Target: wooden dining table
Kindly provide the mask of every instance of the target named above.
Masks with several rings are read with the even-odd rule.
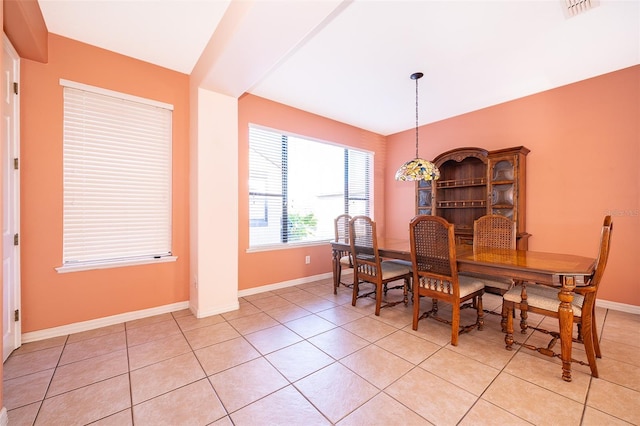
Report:
[[[456,258],[459,272],[475,273],[497,277],[503,277],[523,282],[533,282],[550,286],[558,287],[559,309],[559,328],[561,345],[562,377],[566,382],[571,380],[573,315],[572,304],[575,286],[585,285],[595,269],[596,259],[587,257],[565,254],[520,250],[482,248],[474,251],[471,245],[458,245],[456,249]],[[395,239],[379,239],[379,253],[381,257],[411,261],[410,246],[409,240]],[[351,249],[347,243],[332,242],[334,272],[339,265],[339,252]],[[506,331],[505,342],[513,339],[513,326]],[[334,273],[334,286],[339,286]]]

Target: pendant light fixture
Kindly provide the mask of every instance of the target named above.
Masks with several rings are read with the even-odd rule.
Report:
[[[395,179],[399,181],[404,181],[435,180],[439,179],[440,173],[435,164],[419,157],[418,149],[419,145],[418,132],[418,79],[422,78],[424,73],[418,72],[411,75],[410,78],[416,81],[416,122],[415,133],[416,137],[415,146],[415,158],[403,164],[396,173]]]

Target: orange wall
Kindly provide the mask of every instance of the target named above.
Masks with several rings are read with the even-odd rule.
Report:
[[[380,135],[251,95],[244,95],[239,102],[239,166],[238,170],[239,188],[239,290],[296,279],[331,271],[331,252],[328,242],[318,245],[280,250],[246,253],[249,243],[248,192],[248,127],[250,123],[356,148],[375,151],[374,164],[375,171],[374,182],[374,219],[380,223],[379,232],[384,235],[384,193],[385,149],[384,138]],[[304,260],[307,255],[311,256],[311,263],[306,265]],[[313,176],[309,179],[322,179],[322,176]]]
[[[21,58],[26,58],[41,62],[47,62],[48,54],[48,31],[37,0],[10,0],[3,3],[3,29],[8,38],[12,41],[13,46],[19,54]]]
[[[637,290],[640,267],[640,109],[640,67],[639,65],[421,127],[421,154],[428,159],[455,147],[476,146],[490,150],[522,145],[532,150],[527,157],[527,230],[532,236],[529,240],[530,250],[563,252],[592,257],[596,255],[602,221],[606,214],[612,214],[614,226],[610,258],[598,298],[640,307],[640,294]],[[414,216],[414,185],[393,180],[394,169],[412,156],[414,131],[406,131],[388,137],[385,204],[387,236],[399,238],[408,235],[408,221]]]
[[[189,135],[189,83],[188,76],[55,35],[49,34],[49,62],[45,64],[25,59],[21,60],[21,191],[22,331],[27,332],[159,306],[188,300],[189,230],[189,204],[188,157]],[[63,178],[62,173],[62,123],[63,115],[61,78],[173,104],[173,252],[178,262],[59,274],[53,269],[61,265],[62,251]]]

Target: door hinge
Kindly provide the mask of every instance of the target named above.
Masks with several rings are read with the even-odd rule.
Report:
[[[19,91],[19,83],[17,82],[13,82],[13,90],[16,95],[18,95]]]
[[[19,160],[18,158],[14,158],[14,169],[17,170],[19,169]]]
[[[20,312],[18,309],[14,311],[14,321],[20,321]]]
[[[14,236],[14,246],[20,245],[19,244],[19,235],[17,232]]]

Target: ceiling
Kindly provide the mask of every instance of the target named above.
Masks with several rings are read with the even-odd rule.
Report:
[[[640,0],[591,0],[596,6],[570,17],[566,10],[566,0],[450,0],[446,1],[424,0],[272,0],[38,0],[48,31],[190,75],[198,85],[236,98],[247,92],[384,135],[410,129],[415,125],[415,83],[409,76],[416,71],[426,74],[419,82],[419,124],[423,125],[627,67],[640,64]]]

